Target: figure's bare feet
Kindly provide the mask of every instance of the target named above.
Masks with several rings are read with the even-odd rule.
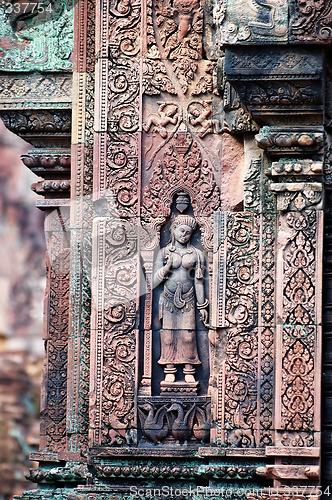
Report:
[[[171,373],[169,373],[165,375],[165,382],[170,383],[176,382],[175,381],[175,374]]]
[[[185,376],[185,382],[188,383],[194,383],[196,382],[195,377],[195,368],[190,364],[186,364],[183,370],[183,372]]]
[[[174,365],[175,364],[167,364],[165,368],[164,367],[165,378],[165,382],[168,383],[174,383],[175,381],[175,377],[177,369],[176,368]]]
[[[164,139],[166,139],[168,134],[166,129],[161,127],[159,130],[159,132],[160,136]]]

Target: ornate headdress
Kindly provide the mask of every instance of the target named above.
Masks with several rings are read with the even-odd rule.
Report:
[[[177,215],[174,219],[171,224],[171,231],[180,225],[186,225],[188,226],[194,231],[196,227],[196,223],[194,218],[188,215]]]
[[[194,218],[188,215],[177,215],[174,219],[171,224],[170,230],[171,236],[171,250],[174,251],[175,247],[174,231],[178,226],[182,225],[186,225],[188,226],[194,231],[196,227],[196,223]]]

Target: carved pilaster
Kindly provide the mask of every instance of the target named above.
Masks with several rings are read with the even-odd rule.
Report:
[[[332,262],[331,255],[332,234],[331,219],[331,192],[328,186],[326,192],[326,210],[324,216],[324,258],[323,263],[324,267],[323,288],[323,340],[322,373],[323,373],[322,382],[322,471],[324,479],[324,483],[331,486],[332,482],[332,420],[331,416],[332,400],[332,365],[331,348],[332,326],[332,297],[331,293],[332,281],[331,266]]]
[[[94,72],[95,60],[95,2],[91,0],[85,0],[76,3],[75,8],[74,36],[77,41],[75,48],[73,62],[73,111],[72,160],[71,177],[72,181],[71,198],[71,227],[72,231],[71,260],[70,307],[71,311],[69,331],[69,350],[68,369],[71,374],[68,384],[68,390],[70,394],[67,409],[68,452],[75,456],[80,455],[85,452],[88,443],[89,421],[90,340],[91,336],[91,292],[92,232],[93,208],[92,196],[93,186],[93,139],[94,96],[95,84]]]
[[[137,441],[136,404],[137,382],[137,340],[138,334],[136,322],[138,298],[137,219],[125,221],[117,217],[95,218],[94,240],[95,246],[93,265],[93,291],[92,344],[91,362],[94,367],[91,377],[91,391],[92,397],[90,403],[91,427],[90,446],[113,446],[123,445],[134,446]]]

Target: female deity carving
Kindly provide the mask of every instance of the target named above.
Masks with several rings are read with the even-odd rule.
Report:
[[[176,365],[184,365],[183,371],[186,383],[195,383],[195,366],[201,364],[198,355],[197,349],[195,313],[198,308],[202,323],[206,326],[208,321],[208,301],[205,296],[204,283],[205,260],[202,251],[191,244],[191,238],[196,226],[195,219],[187,215],[178,215],[171,224],[171,242],[159,253],[156,264],[155,284],[164,283],[164,287],[159,301],[159,315],[162,325],[160,333],[161,345],[161,356],[158,363],[164,366],[165,379],[164,383],[174,383],[177,370]]]

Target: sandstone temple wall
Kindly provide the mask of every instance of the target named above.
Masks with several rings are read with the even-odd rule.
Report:
[[[0,77],[0,115],[8,128],[30,142],[32,149],[22,158],[25,165],[42,178],[32,188],[45,197],[36,203],[46,213],[47,263],[47,289],[45,307],[45,367],[42,402],[40,451],[31,457],[40,464],[29,476],[39,489],[22,495],[27,499],[121,499],[154,498],[313,499],[330,496],[330,323],[329,194],[331,182],[331,74],[332,6],[329,0],[236,1],[232,0],[78,0],[45,1],[40,13],[19,1],[3,3],[2,70]],[[325,430],[322,440],[322,404]]]

